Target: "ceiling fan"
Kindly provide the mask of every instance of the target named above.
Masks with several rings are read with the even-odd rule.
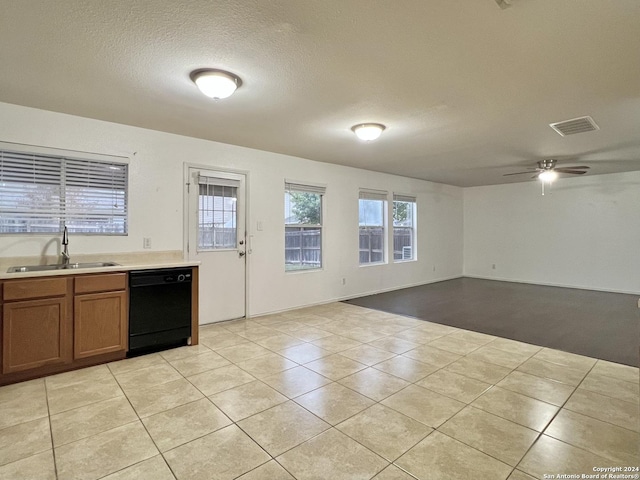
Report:
[[[556,179],[559,173],[579,175],[585,174],[590,167],[584,166],[556,167],[557,160],[553,159],[545,159],[537,162],[538,167],[530,167],[529,171],[504,174],[503,176],[519,175],[521,174],[534,173],[533,178],[538,179],[544,182],[550,182]]]
[[[553,159],[545,159],[537,162],[538,167],[529,167],[529,171],[512,173],[502,175],[506,176],[535,173],[532,178],[540,180],[542,184],[542,195],[545,195],[545,183],[549,186],[557,178],[559,173],[577,175],[585,174],[590,167],[586,166],[556,167],[557,160]]]

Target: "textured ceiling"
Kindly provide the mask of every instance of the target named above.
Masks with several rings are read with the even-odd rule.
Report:
[[[360,0],[0,0],[0,101],[175,133],[307,158],[463,186],[492,184],[528,180],[530,176],[501,177],[545,158],[557,158],[560,165],[585,164],[593,167],[588,175],[640,169],[640,2],[636,0],[513,0],[511,8],[500,9],[494,0],[454,1],[430,0],[371,1]],[[188,77],[191,70],[207,67],[227,69],[241,76],[244,85],[230,98],[217,102],[202,96]],[[600,127],[599,131],[562,138],[547,124],[590,114]],[[351,125],[370,121],[388,125],[379,141],[361,144],[350,130]]]

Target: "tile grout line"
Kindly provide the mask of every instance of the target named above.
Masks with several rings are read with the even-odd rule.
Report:
[[[47,406],[47,416],[48,420],[51,439],[51,448],[54,466],[54,474],[56,479],[58,479],[58,471],[56,450],[54,446],[54,439],[52,425],[51,413],[49,403],[48,388],[46,378],[42,380],[43,382],[45,393],[45,398]]]
[[[596,361],[585,375],[569,397],[567,399],[549,422],[542,433],[546,432],[547,429],[555,419],[560,412],[565,408],[569,411],[606,424],[626,430],[636,434],[640,433],[636,431],[624,428],[601,419],[572,410],[566,407],[566,405],[587,377],[593,370],[597,364],[598,358]],[[598,453],[570,443],[549,435],[548,436],[556,440],[571,446],[596,455],[606,459],[605,455]],[[613,462],[617,462],[620,460],[607,459]]]
[[[512,474],[517,467],[516,466],[512,466],[504,461],[494,456],[475,447],[442,431],[438,429],[447,422],[446,421],[433,430],[443,435],[474,450],[503,464],[512,469],[509,474],[505,479]],[[519,464],[521,460],[517,462]]]
[[[532,444],[527,450],[520,460],[516,466],[516,468],[520,465],[526,456],[531,450],[533,447],[545,433],[549,427],[560,413],[567,403],[571,397],[582,383],[588,374],[592,371],[595,366],[597,362],[597,360],[585,375],[578,385],[574,387],[573,392],[567,398],[552,417],[547,423],[536,439]],[[584,451],[589,451],[566,442],[562,442],[573,447],[578,448]],[[556,440],[561,441],[561,440],[555,438],[550,436]],[[526,473],[530,473],[528,471],[522,470]]]
[[[164,456],[163,452],[158,448],[158,446],[142,420],[142,419],[129,398],[125,390],[120,383],[117,378],[115,374],[110,369],[110,373],[111,373],[122,392],[127,401],[137,417],[139,423],[140,423],[159,454],[162,458],[165,464],[170,471],[174,478],[178,478],[175,473]],[[121,471],[149,459],[147,458],[131,465],[129,465],[118,471]],[[164,361],[168,363],[165,358],[160,355]],[[178,374],[182,375],[179,371]]]

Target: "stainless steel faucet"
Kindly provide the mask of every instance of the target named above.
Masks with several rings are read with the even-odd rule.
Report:
[[[66,225],[65,225],[63,230],[62,243],[63,249],[61,254],[62,260],[62,264],[67,265],[69,264],[70,260],[70,255],[68,249],[69,240],[68,235],[68,229]]]

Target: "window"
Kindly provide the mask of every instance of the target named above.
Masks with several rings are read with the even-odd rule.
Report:
[[[198,251],[226,249],[237,249],[237,207],[239,180],[216,178],[198,175]]]
[[[393,249],[394,261],[415,260],[415,227],[416,201],[415,197],[394,194],[393,209]]]
[[[292,271],[322,268],[322,201],[325,191],[324,187],[318,187],[285,182],[285,271]]]
[[[359,261],[360,265],[383,263],[385,259],[384,251],[385,247],[385,209],[387,196],[387,192],[363,191],[359,194]]]
[[[127,205],[128,167],[127,163],[77,158],[46,154],[5,150],[0,150],[0,234],[50,233],[61,233],[66,224],[69,232],[106,235],[127,235]]]

